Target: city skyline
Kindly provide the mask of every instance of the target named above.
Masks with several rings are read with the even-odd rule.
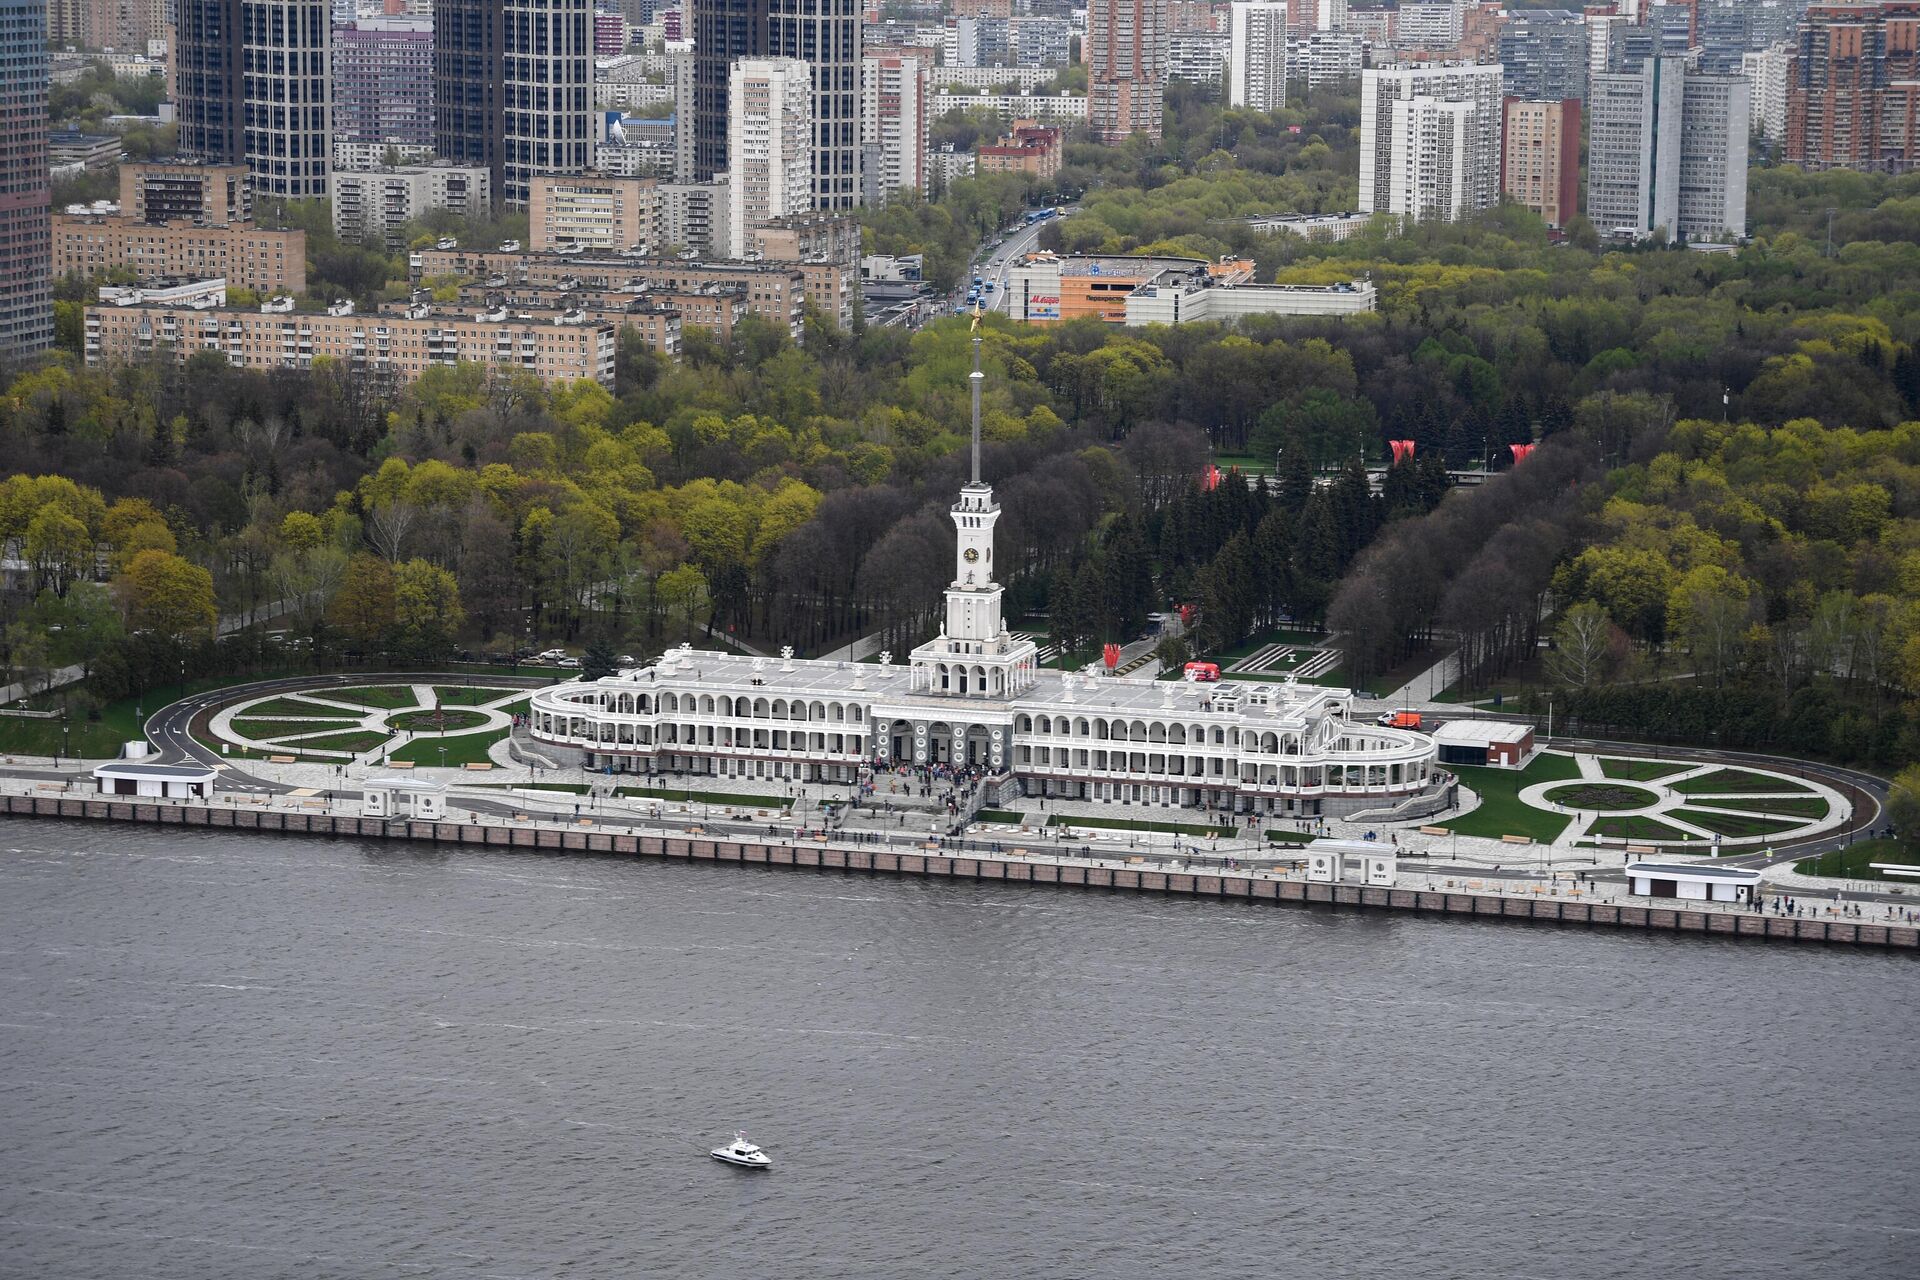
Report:
[[[1904,172],[1920,139],[1920,99],[1908,83],[1920,2],[1633,5],[1614,12],[1538,9],[1489,16],[1454,0],[1428,0],[1389,11],[1332,0],[1095,0],[1079,28],[1048,0],[963,0],[931,20],[838,0],[689,0],[684,4],[579,0],[179,0],[168,48],[152,0],[63,0],[37,11],[47,35],[81,46],[119,39],[128,50],[104,55],[116,77],[164,73],[180,159],[246,168],[252,193],[270,201],[329,199],[336,234],[378,240],[419,216],[527,210],[538,175],[660,179],[656,224],[696,253],[754,254],[753,222],[804,211],[789,189],[805,169],[805,211],[848,214],[908,192],[941,193],[958,173],[1014,170],[1050,179],[1062,161],[1023,128],[1083,127],[1096,143],[1160,138],[1170,80],[1202,87],[1236,110],[1277,111],[1329,86],[1361,81],[1362,152],[1354,204],[1410,217],[1466,218],[1513,198],[1565,231],[1570,197],[1621,236],[1744,231],[1740,146],[1719,120],[1744,118],[1790,162]],[[1687,125],[1687,178],[1618,188],[1618,86],[1596,112],[1592,87],[1685,54],[1691,107]],[[784,132],[776,196],[731,163],[734,69],[759,58],[793,58],[809,75],[804,165]],[[1004,118],[968,155],[942,155],[931,143],[946,113],[977,104]],[[1074,34],[1087,89],[1041,91],[1067,68]],[[65,83],[87,55],[48,55],[53,80]],[[1583,167],[1566,158],[1599,130]],[[119,252],[96,238],[90,261]],[[395,159],[407,173],[371,178]],[[1497,67],[1504,103],[1487,87]]]

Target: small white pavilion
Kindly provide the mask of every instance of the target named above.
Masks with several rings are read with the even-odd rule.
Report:
[[[362,786],[362,816],[377,818],[409,818],[423,820],[442,820],[446,815],[447,784],[412,778],[387,777],[368,779]]]
[[[166,765],[122,760],[94,767],[92,774],[100,794],[154,798],[209,798],[213,793],[216,769],[197,765]]]

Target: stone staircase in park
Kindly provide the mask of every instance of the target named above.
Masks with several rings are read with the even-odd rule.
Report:
[[[1339,651],[1333,648],[1283,643],[1276,643],[1261,647],[1245,657],[1235,661],[1224,669],[1231,674],[1290,674],[1309,680],[1331,670],[1340,660]],[[1299,661],[1288,664],[1288,656],[1305,655]]]
[[[1343,816],[1340,820],[1351,823],[1389,823],[1409,821],[1430,816],[1452,807],[1456,802],[1458,783],[1449,775],[1443,775],[1445,780],[1403,800],[1396,804],[1375,809],[1358,811]]]
[[[1043,665],[1058,658],[1060,654],[1059,646],[1044,637],[1022,632],[1011,632],[1011,636],[1016,641],[1033,641],[1037,648],[1037,661]]]

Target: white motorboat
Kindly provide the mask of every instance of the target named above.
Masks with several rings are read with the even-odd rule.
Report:
[[[709,1155],[717,1160],[744,1168],[765,1170],[771,1168],[771,1159],[756,1145],[747,1140],[741,1131],[730,1144],[712,1149]]]

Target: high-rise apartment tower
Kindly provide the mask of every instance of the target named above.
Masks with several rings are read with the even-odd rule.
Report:
[[[1089,74],[1088,117],[1093,140],[1115,146],[1137,132],[1158,140],[1162,132],[1165,87],[1168,73],[1168,25],[1167,0],[1089,0],[1084,56]]]
[[[50,184],[47,138],[49,75],[43,0],[0,0],[0,357],[26,354],[47,348],[52,340]]]

